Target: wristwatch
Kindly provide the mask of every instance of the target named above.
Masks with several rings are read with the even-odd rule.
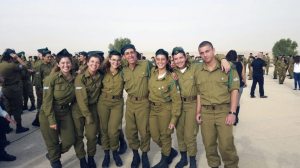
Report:
[[[228,114],[231,114],[236,115],[236,112],[230,112],[232,111],[228,112]]]

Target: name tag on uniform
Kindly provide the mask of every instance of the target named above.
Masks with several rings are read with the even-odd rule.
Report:
[[[47,86],[43,87],[44,90],[48,90],[49,88],[50,87],[45,87]]]
[[[78,90],[82,89],[82,87],[77,87],[74,89]]]

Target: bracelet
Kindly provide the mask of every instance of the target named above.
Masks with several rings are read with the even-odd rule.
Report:
[[[232,111],[228,112],[228,114],[231,114],[236,115],[236,112],[230,112]]]

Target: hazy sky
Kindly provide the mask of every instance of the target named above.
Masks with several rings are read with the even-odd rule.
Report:
[[[271,51],[273,44],[281,38],[290,38],[300,44],[300,0],[294,0],[200,0],[151,0],[146,1],[138,0],[111,0],[107,1],[95,0],[1,0],[0,11],[0,53],[6,48],[13,48],[18,51],[23,50],[29,54],[35,54],[38,48],[47,47],[55,53],[63,48],[67,48],[71,52],[95,50],[102,50],[106,52],[109,44],[117,37],[128,37],[140,52],[155,52],[159,47],[170,51],[174,46],[181,46],[187,51],[197,51],[198,44],[204,40],[210,40],[218,51],[226,51],[233,49],[240,51]]]

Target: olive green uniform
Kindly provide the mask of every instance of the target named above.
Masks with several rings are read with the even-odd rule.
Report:
[[[21,74],[21,70],[24,68],[26,69],[24,66],[11,62],[2,61],[0,64],[0,73],[3,77],[4,78],[4,82],[2,86],[2,90],[3,94],[5,97],[4,102],[5,108],[9,114],[14,116],[15,121],[17,122],[17,126],[21,126],[22,121],[21,120],[21,116],[22,112],[23,102]]]
[[[295,58],[291,57],[289,58],[288,71],[288,72],[290,76],[290,79],[293,79],[294,73],[293,75],[294,65],[294,59]]]
[[[278,76],[277,72],[278,74],[278,68],[277,70],[278,66],[278,57],[274,57],[274,58],[273,62],[274,66],[273,79],[277,79],[277,74]]]
[[[74,78],[70,81],[66,80],[61,72],[55,72],[50,75],[46,78],[44,82],[43,93],[43,102],[41,110],[39,117],[41,131],[48,150],[48,158],[52,163],[60,159],[62,153],[66,152],[71,148],[75,141],[75,137],[74,126],[71,113],[71,103],[75,100]],[[57,124],[57,130],[52,129],[48,126]]]
[[[96,152],[97,138],[99,124],[97,110],[97,102],[100,94],[101,88],[101,84],[102,76],[98,72],[93,76],[88,72],[90,71],[86,70],[77,76],[75,80],[75,86],[76,102],[72,108],[72,113],[75,127],[76,137],[76,141],[74,146],[76,154],[79,159],[83,158],[87,155],[84,149],[83,137],[84,139],[84,130],[85,132],[85,136],[87,140],[87,152],[88,156],[94,156]]]
[[[268,75],[269,71],[270,63],[270,58],[271,57],[267,56],[265,58],[266,65],[265,70],[266,73],[264,74]]]
[[[32,107],[34,104],[35,106],[35,100],[33,92],[33,86],[31,80],[31,74],[27,69],[23,69],[21,72],[23,88],[23,99],[24,97],[23,102],[24,102],[23,105],[27,107],[28,99],[29,97],[30,99]],[[31,64],[30,62],[26,62],[27,67],[30,68],[31,68]]]
[[[122,71],[125,84],[124,83],[124,88],[128,94],[126,105],[126,111],[125,115],[126,125],[126,135],[130,148],[134,150],[138,150],[140,148],[142,152],[148,152],[150,149],[150,140],[149,123],[149,119],[150,107],[148,97],[148,81],[150,76],[150,72],[152,65],[149,61],[139,60],[133,70],[128,67],[128,65],[123,65],[123,71]]]
[[[158,69],[152,69],[151,76],[149,80],[149,98],[151,106],[149,121],[150,131],[151,137],[158,146],[162,148],[162,154],[168,157],[171,151],[172,142],[171,135],[173,131],[168,128],[169,124],[173,124],[176,126],[179,117],[181,113],[182,106],[179,87],[176,81],[172,78],[171,74],[167,72],[166,76],[158,80]]]
[[[198,125],[195,118],[196,114],[197,100],[197,87],[196,83],[198,76],[199,68],[200,64],[192,63],[194,64],[187,63],[186,70],[182,73],[179,69],[175,69],[175,72],[178,76],[181,95],[182,105],[182,112],[178,120],[176,128],[177,137],[179,150],[182,152],[188,151],[189,156],[196,156],[197,152],[197,135],[199,126]]]
[[[251,65],[253,61],[253,59],[249,58],[248,59],[248,68],[249,72],[248,76],[249,76],[248,80],[252,80],[253,74],[252,70]]]
[[[284,80],[285,80],[287,68],[287,64],[283,61],[282,60],[278,60],[277,63],[277,68],[279,80],[279,84],[283,84]]]
[[[219,148],[225,168],[234,168],[238,167],[238,162],[239,160],[234,143],[233,131],[232,125],[229,126],[225,124],[225,120],[227,115],[230,110],[230,92],[234,90],[239,90],[240,83],[238,75],[236,70],[232,69],[228,74],[222,71],[219,63],[218,62],[214,70],[210,72],[204,63],[200,71],[201,78],[198,78],[197,85],[199,89],[201,100],[201,117],[202,119],[201,130],[203,142],[205,147],[207,160],[210,167],[216,167],[220,166],[220,159],[217,148],[219,142]]]
[[[42,80],[40,75],[40,70],[39,72],[40,67],[43,63],[42,60],[37,60],[34,64],[33,68],[34,68],[35,73],[33,83],[35,87],[35,90],[37,98],[37,106],[38,112],[41,107],[42,103],[43,91],[42,93],[43,89],[41,83],[42,83],[41,80]]]
[[[109,150],[116,151],[119,147],[119,129],[122,123],[123,113],[123,108],[124,104],[123,93],[124,84],[123,77],[120,71],[114,75],[110,72],[106,72],[102,81],[102,88],[100,98],[97,105],[98,113],[100,120],[100,124],[102,139],[101,137],[102,142],[102,146],[104,150]]]

